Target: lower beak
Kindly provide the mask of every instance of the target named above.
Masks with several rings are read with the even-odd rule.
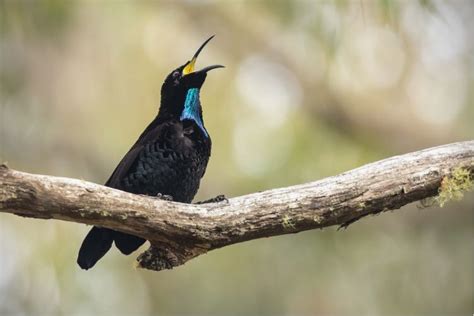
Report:
[[[206,72],[206,73],[211,70],[221,68],[225,68],[225,66],[221,65],[210,65],[212,66],[208,66],[198,71],[197,72],[201,73]]]

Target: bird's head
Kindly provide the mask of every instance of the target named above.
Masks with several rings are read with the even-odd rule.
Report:
[[[199,93],[209,71],[215,69],[225,67],[221,65],[212,65],[196,71],[195,66],[197,58],[205,46],[214,36],[212,36],[201,45],[192,58],[184,64],[172,71],[166,78],[161,89],[161,99],[160,114],[169,117],[174,117],[183,120],[194,120],[204,131],[202,120],[202,111],[199,98]]]

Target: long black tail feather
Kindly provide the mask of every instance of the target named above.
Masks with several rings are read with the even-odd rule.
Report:
[[[146,240],[136,236],[120,232],[115,231],[114,234],[115,245],[123,254],[128,255],[139,248]]]
[[[114,231],[106,228],[97,227],[93,227],[89,232],[85,238],[83,242],[79,251],[77,262],[79,266],[83,269],[87,270],[95,265],[108,251],[111,247],[114,237]]]

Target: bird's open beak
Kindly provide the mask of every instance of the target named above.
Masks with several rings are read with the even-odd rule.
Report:
[[[215,35],[213,35],[204,42],[199,48],[196,52],[191,60],[187,62],[185,66],[182,71],[182,75],[184,76],[194,72],[195,68],[195,64],[198,56],[202,50],[206,45]],[[224,66],[220,65],[212,65],[199,70],[199,72],[205,72],[218,68],[224,68]]]

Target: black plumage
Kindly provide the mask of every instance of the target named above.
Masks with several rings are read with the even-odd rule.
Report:
[[[174,201],[189,203],[193,200],[205,171],[211,152],[211,140],[203,123],[199,92],[205,80],[208,71],[223,66],[217,65],[207,67],[199,71],[194,72],[194,65],[197,57],[202,49],[212,37],[200,47],[192,59],[169,74],[162,85],[160,110],[155,118],[140,136],[136,142],[120,162],[105,185],[111,187],[132,193],[154,196],[161,194],[171,196]],[[77,262],[82,269],[90,269],[110,249],[113,242],[122,253],[129,254],[134,251],[146,241],[142,238],[100,227],[93,227],[85,239],[80,249]]]

